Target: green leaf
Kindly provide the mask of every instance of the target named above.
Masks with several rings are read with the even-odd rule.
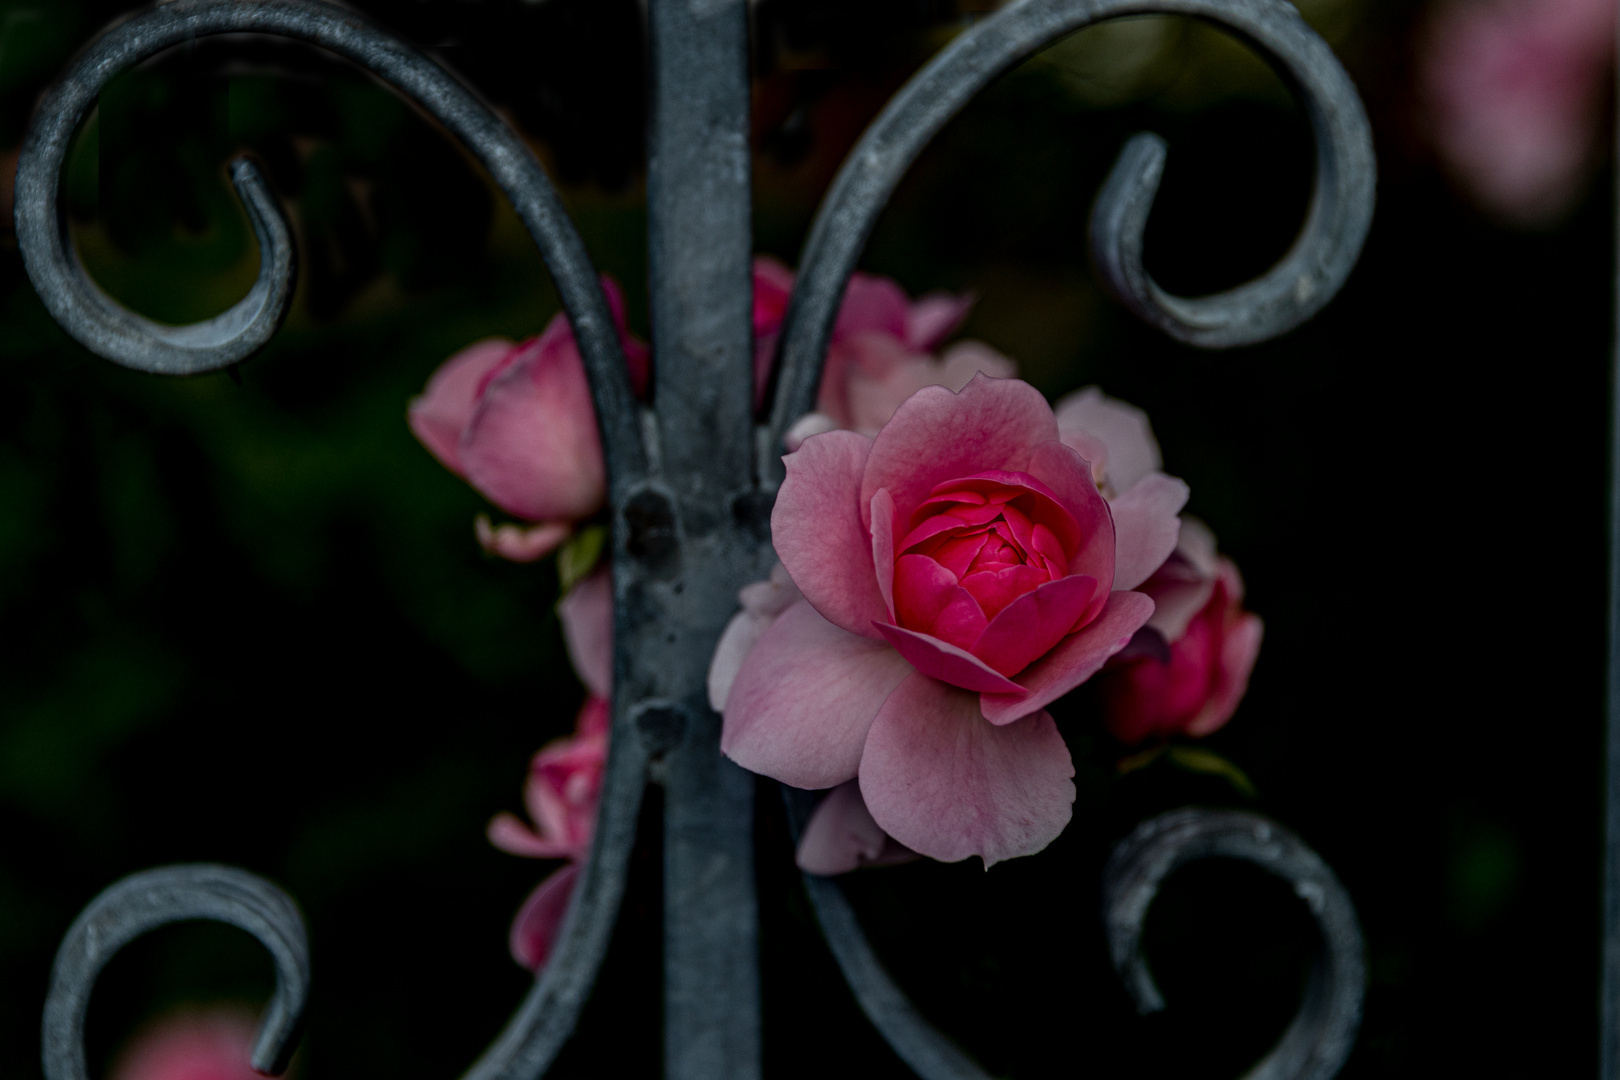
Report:
[[[591,573],[600,561],[606,545],[607,529],[604,525],[593,525],[579,531],[558,549],[557,566],[561,591],[565,593]]]
[[[1191,772],[1222,777],[1243,795],[1252,798],[1258,794],[1255,785],[1237,765],[1214,751],[1199,747],[1176,745],[1168,749],[1167,756],[1169,761],[1179,767]]]
[[[1158,759],[1166,750],[1166,746],[1160,745],[1122,758],[1117,762],[1116,769],[1118,774],[1122,776],[1146,767]]]

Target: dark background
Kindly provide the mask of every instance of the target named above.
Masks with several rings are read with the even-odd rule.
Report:
[[[1004,78],[939,138],[900,189],[862,261],[910,289],[975,289],[981,299],[964,332],[1001,348],[1050,396],[1091,382],[1150,411],[1168,464],[1243,570],[1268,634],[1246,703],[1209,745],[1249,773],[1258,797],[1160,763],[1128,775],[1081,694],[1059,716],[1081,775],[1074,824],[1045,854],[996,867],[925,864],[855,875],[847,884],[878,949],[927,1014],[999,1076],[1236,1076],[1267,1049],[1296,1007],[1311,933],[1302,905],[1256,870],[1207,864],[1176,876],[1149,917],[1148,950],[1170,1008],[1138,1020],[1106,965],[1097,913],[1097,874],[1111,844],[1145,816],[1186,803],[1251,806],[1293,827],[1337,869],[1365,922],[1370,978],[1365,1025],[1344,1077],[1583,1075],[1595,1066],[1604,491],[1613,222],[1607,165],[1580,206],[1539,232],[1500,228],[1457,197],[1426,154],[1413,122],[1412,67],[1421,7],[1392,0],[1320,0],[1304,9],[1345,61],[1369,105],[1381,167],[1378,212],[1359,267],[1338,299],[1309,326],[1261,347],[1209,356],[1166,341],[1106,301],[1085,265],[1085,221],[1092,195],[1123,139],[1146,127],[1167,136],[1171,163],[1148,232],[1147,265],[1172,292],[1205,293],[1251,278],[1282,254],[1302,220],[1312,170],[1308,129],[1275,77],[1226,38],[1174,19],[1087,31]],[[414,443],[402,410],[440,361],[477,337],[535,334],[557,308],[543,266],[509,210],[442,134],[363,75],[302,48],[243,39],[174,51],[114,83],[82,137],[66,176],[79,251],[108,291],[150,317],[181,322],[220,312],[249,287],[258,256],[221,169],[233,151],[252,149],[297,219],[302,276],[289,325],[238,374],[167,380],[120,370],[71,344],[40,308],[11,243],[0,251],[0,1003],[0,1075],[38,1076],[38,1019],[54,947],[81,906],[118,876],[165,861],[222,860],[269,875],[298,897],[312,928],[317,995],[299,1068],[309,1077],[458,1075],[502,1026],[529,979],[505,954],[509,917],[547,866],[497,853],[482,837],[491,814],[516,808],[529,755],[570,726],[580,691],[560,652],[551,564],[515,566],[480,556],[470,521],[486,504]],[[634,327],[646,334],[641,16],[631,0],[359,4],[460,71],[534,140],[597,264],[626,284]],[[756,9],[756,247],[792,262],[837,162],[886,97],[971,14],[943,1],[768,0]],[[762,789],[760,831],[767,1074],[904,1076],[844,990],[796,884],[774,792]],[[142,1019],[186,1001],[261,999],[269,962],[236,931],[179,926],[127,949],[99,984],[90,1024],[95,1072]],[[658,1062],[657,846],[646,844],[601,986],[554,1076],[649,1074]],[[15,147],[42,86],[122,5],[79,0],[0,2],[0,145]],[[1146,40],[1158,59],[1121,66]]]

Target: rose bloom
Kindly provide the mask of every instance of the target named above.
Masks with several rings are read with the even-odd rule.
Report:
[[[1615,47],[1616,0],[1453,0],[1437,7],[1422,38],[1418,77],[1435,145],[1450,172],[1484,209],[1519,225],[1542,225],[1554,220],[1570,209],[1599,161]]]
[[[520,562],[538,559],[567,538],[574,522],[593,516],[605,500],[605,469],[597,423],[582,358],[565,313],[558,313],[539,336],[514,345],[505,339],[486,339],[455,354],[432,375],[422,395],[410,402],[407,418],[412,431],[436,458],[505,512],[538,526],[491,526],[481,519],[478,536],[485,549]],[[626,358],[634,391],[644,396],[649,379],[649,350],[626,326],[622,291],[610,277],[601,279]]]
[[[856,778],[866,807],[881,831],[911,850],[947,862],[979,854],[987,864],[1041,850],[1067,825],[1074,794],[1072,762],[1044,706],[1089,678],[1149,619],[1153,601],[1132,590],[1171,553],[1186,487],[1178,481],[1149,485],[1140,506],[1115,520],[1085,458],[1062,442],[1052,410],[1032,386],[978,375],[959,394],[935,385],[912,395],[874,438],[848,430],[814,435],[785,459],[787,472],[772,518],[773,543],[786,572],[804,599],[791,604],[757,637],[725,691],[722,750],[740,765],[796,786],[827,789]],[[716,666],[731,666],[736,657],[716,654]]]
[[[610,721],[612,622],[610,577],[605,567],[576,585],[557,606],[570,659],[590,695],[578,715],[574,734],[545,746],[532,761],[523,797],[532,825],[505,811],[492,818],[487,830],[491,843],[502,850],[524,857],[566,859],[567,863],[542,881],[521,907],[510,930],[509,943],[513,959],[533,972],[544,965],[564,918],[581,863],[588,856],[599,806],[607,756]]]
[[[257,1022],[253,1015],[241,1009],[216,1006],[167,1014],[148,1024],[135,1034],[116,1059],[108,1074],[109,1080],[263,1080],[249,1063],[257,1032]]]
[[[1235,563],[1217,555],[1213,535],[1202,523],[1186,519],[1177,551],[1140,588],[1156,601],[1156,611],[1126,654],[1113,661],[1097,682],[1109,731],[1126,745],[1181,734],[1198,738],[1215,732],[1230,719],[1244,695],[1262,642],[1263,624],[1259,617],[1242,609],[1243,585]]]
[[[593,696],[582,706],[573,736],[555,741],[539,752],[532,762],[524,796],[533,827],[503,811],[488,826],[488,838],[497,847],[512,854],[535,858],[561,858],[569,861],[542,881],[521,907],[510,930],[509,945],[514,961],[534,972],[544,965],[566,912],[580,864],[588,855],[599,803],[608,745],[609,711],[608,701]]]

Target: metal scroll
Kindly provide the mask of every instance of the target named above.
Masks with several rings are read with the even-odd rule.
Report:
[[[1143,1014],[1166,1008],[1141,952],[1141,936],[1147,912],[1165,880],[1181,866],[1200,859],[1230,858],[1255,864],[1286,881],[1311,912],[1319,934],[1303,999],[1293,1021],[1270,1053],[1244,1076],[1244,1080],[1332,1080],[1347,1059],[1360,1021],[1365,979],[1362,937],[1352,901],[1327,864],[1294,834],[1266,818],[1252,813],[1188,808],[1166,813],[1143,823],[1116,846],[1103,873],[1102,912],[1111,958],[1124,986]],[[900,1058],[923,1080],[987,1080],[988,1075],[947,1037],[932,1026],[894,981],[874,952],[838,881],[806,873],[802,876],[810,902],[836,960],[860,1007]],[[790,822],[795,835],[807,821],[814,799],[807,793],[784,788]]]
[[[55,959],[43,1024],[43,1064],[47,1080],[90,1080],[84,1048],[84,1027],[91,991],[100,972],[113,955],[138,936],[168,924],[191,920],[212,920],[236,926],[255,936],[273,956],[276,987],[260,1026],[250,1062],[256,1070],[269,1076],[284,1073],[296,1046],[310,987],[308,944],[302,919],[292,899],[270,882],[236,868],[207,864],[191,864],[147,870],[122,879],[99,894],[71,925]]]
[[[1369,125],[1354,86],[1329,48],[1284,0],[1015,0],[958,37],[908,82],[869,127],[842,168],[816,217],[804,250],[783,333],[778,389],[765,446],[777,446],[791,422],[812,409],[837,306],[878,215],[920,151],[977,93],[1020,61],[1067,34],[1106,19],[1141,14],[1194,15],[1232,32],[1253,46],[1293,88],[1310,120],[1316,140],[1315,188],[1303,231],[1281,262],[1261,278],[1225,293],[1197,299],[1174,297],[1156,286],[1142,264],[1142,235],[1167,154],[1161,138],[1139,134],[1124,148],[1096,201],[1092,218],[1093,255],[1106,285],[1134,313],[1178,340],[1213,349],[1252,344],[1277,336],[1309,319],[1339,291],[1358,257],[1372,217],[1376,173]],[[769,478],[780,480],[780,464],[766,460]]]

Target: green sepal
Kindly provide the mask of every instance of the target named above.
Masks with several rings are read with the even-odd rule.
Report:
[[[578,531],[558,549],[556,563],[561,593],[565,594],[593,571],[601,560],[606,547],[608,527],[599,524],[586,527]]]

